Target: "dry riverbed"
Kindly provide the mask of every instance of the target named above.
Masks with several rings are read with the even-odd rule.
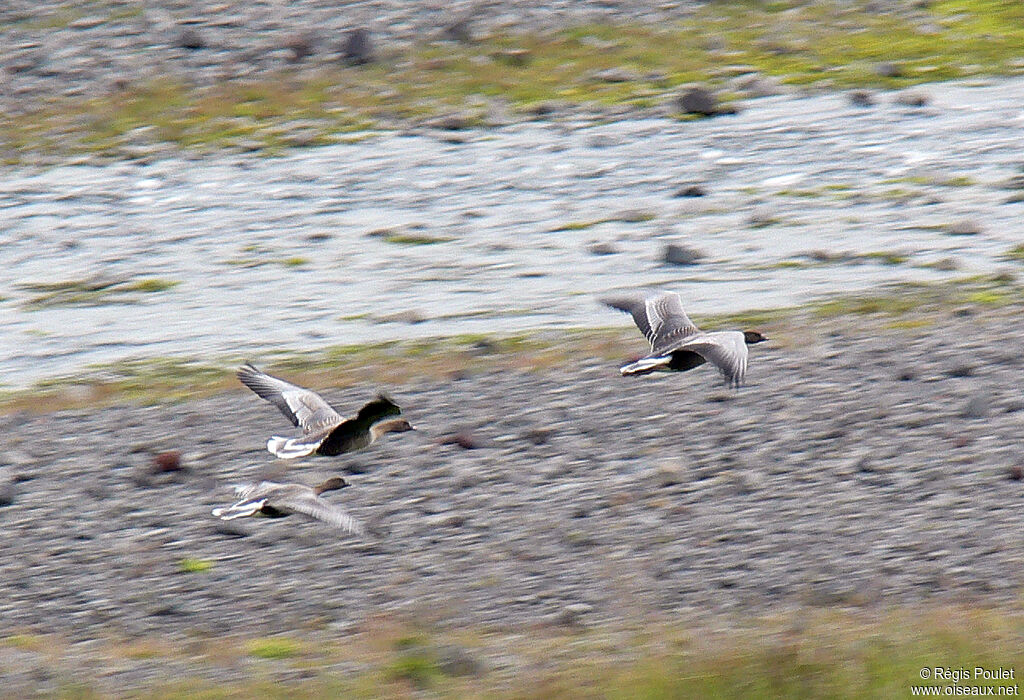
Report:
[[[517,366],[497,349],[494,363],[468,363],[395,382],[364,380],[334,391],[328,372],[316,382],[338,406],[348,407],[386,387],[420,429],[348,458],[276,463],[262,448],[266,436],[284,426],[276,411],[242,389],[195,400],[6,415],[0,546],[8,563],[0,588],[0,612],[10,636],[0,652],[12,692],[56,692],[79,683],[104,694],[171,686],[185,677],[234,689],[269,680],[319,692],[357,682],[449,688],[465,673],[509,689],[526,673],[557,677],[559,664],[534,668],[513,640],[570,636],[580,629],[606,654],[632,653],[636,622],[646,620],[704,638],[713,629],[743,629],[754,618],[794,620],[837,608],[858,619],[898,607],[966,606],[1004,610],[1007,628],[983,624],[980,640],[1009,640],[1019,659],[1024,561],[1020,437],[1024,424],[1019,291],[999,286],[929,300],[907,294],[805,310],[762,323],[774,342],[753,347],[748,386],[737,392],[723,390],[710,369],[631,382],[618,376],[615,361],[581,353],[541,366]],[[229,483],[273,474],[308,481],[344,472],[354,485],[331,498],[390,534],[378,542],[360,542],[303,519],[221,524],[208,511],[230,499]],[[181,449],[184,471],[154,473],[152,454]],[[332,649],[349,641],[372,648],[357,659]],[[621,355],[642,349],[638,334],[621,334]]]

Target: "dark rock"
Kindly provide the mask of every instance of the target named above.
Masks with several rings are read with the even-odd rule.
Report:
[[[448,24],[442,31],[442,38],[449,41],[453,41],[461,43],[471,43],[473,40],[471,24],[471,20],[467,17],[462,17]]]
[[[696,265],[700,259],[704,257],[702,253],[690,247],[678,244],[668,244],[663,248],[662,261],[667,264],[685,266]]]
[[[955,362],[945,369],[945,374],[950,377],[956,377],[961,378],[973,376],[975,368],[974,365],[968,362]]]
[[[976,222],[969,219],[963,219],[949,224],[944,227],[945,232],[949,235],[956,236],[971,236],[980,234],[982,231],[981,226]]]
[[[175,44],[180,47],[191,50],[198,50],[206,48],[206,43],[198,31],[191,27],[187,27],[178,34]]]
[[[701,184],[689,184],[683,186],[675,193],[674,197],[702,197],[708,195],[706,190]]]
[[[1024,477],[1024,468],[1020,465],[1013,465],[1008,471],[1008,478],[1013,481],[1021,481]]]
[[[894,103],[900,105],[910,107],[925,107],[929,102],[929,98],[927,94],[917,91],[904,91],[897,94],[894,99]]]
[[[148,615],[160,617],[177,616],[187,615],[188,611],[183,607],[173,602],[160,602],[150,607],[147,612]]]
[[[428,127],[448,131],[455,131],[469,129],[480,120],[477,115],[464,112],[458,112],[441,115],[427,120],[423,124]]]
[[[588,250],[591,254],[601,256],[612,255],[619,252],[618,248],[611,243],[607,242],[594,242],[588,245]]]
[[[874,95],[870,91],[864,90],[853,90],[848,93],[849,102],[854,106],[859,107],[872,107],[875,103]]]
[[[352,65],[361,65],[371,62],[374,58],[374,49],[370,31],[364,28],[356,28],[348,31],[341,47],[341,56],[345,63]]]
[[[528,441],[536,445],[546,444],[555,431],[550,428],[533,428],[526,432],[523,437]]]
[[[318,36],[312,32],[299,32],[286,38],[283,46],[291,52],[290,60],[293,62],[300,62],[306,58],[313,55],[319,42]]]
[[[439,439],[439,444],[444,445],[456,445],[464,449],[476,449],[482,446],[480,442],[473,435],[469,430],[463,430]]]
[[[680,111],[689,114],[696,114],[706,116],[712,116],[718,113],[719,108],[717,99],[711,91],[705,88],[699,87],[691,87],[676,98],[676,105]]]
[[[565,107],[563,103],[552,101],[544,101],[529,106],[524,109],[525,112],[534,116],[543,117],[554,115],[564,111]]]
[[[160,453],[154,456],[151,462],[151,465],[154,473],[165,473],[181,471],[183,467],[181,463],[181,452],[174,450]]]
[[[0,470],[0,507],[8,506],[14,503],[16,495],[16,490],[15,481],[11,474],[9,469],[4,468]]]

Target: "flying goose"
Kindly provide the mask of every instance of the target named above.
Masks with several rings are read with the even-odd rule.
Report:
[[[238,501],[229,507],[213,509],[212,514],[216,517],[226,520],[249,516],[284,517],[293,513],[300,513],[342,529],[355,535],[362,536],[366,534],[364,527],[356,520],[338,507],[327,502],[320,497],[324,492],[343,488],[349,485],[342,477],[334,477],[315,487],[294,483],[281,483],[266,481],[236,486],[235,491]]]
[[[248,363],[236,372],[240,381],[262,398],[276,406],[296,426],[302,428],[303,435],[295,437],[272,436],[268,441],[267,449],[279,458],[290,459],[313,454],[333,456],[365,448],[386,433],[415,430],[406,419],[387,417],[401,415],[401,409],[382,393],[362,407],[354,418],[346,419],[316,393],[267,374]]]
[[[729,386],[740,387],[746,371],[748,355],[747,346],[769,340],[757,331],[728,331],[706,332],[699,329],[687,316],[677,293],[663,291],[649,294],[638,293],[602,298],[602,302],[612,308],[631,314],[636,325],[651,344],[651,354],[620,368],[622,376],[642,375],[657,371],[686,371],[710,361],[720,370]]]

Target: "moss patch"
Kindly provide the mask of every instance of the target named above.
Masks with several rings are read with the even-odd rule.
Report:
[[[74,280],[51,283],[28,283],[20,285],[21,289],[39,293],[23,303],[23,307],[30,310],[66,306],[86,306],[116,303],[135,303],[141,300],[139,294],[149,294],[167,291],[179,285],[179,281],[154,278],[135,280],[116,280],[90,279]]]
[[[214,565],[212,561],[194,558],[184,558],[179,563],[179,570],[183,573],[204,573],[211,570]]]
[[[298,656],[303,648],[301,643],[293,639],[282,637],[268,637],[268,638],[252,640],[246,644],[246,652],[251,656],[266,659],[286,659]]]
[[[689,624],[666,620],[639,620],[583,630],[540,628],[523,633],[467,628],[434,630],[426,647],[402,646],[388,642],[389,631],[375,628],[333,640],[316,633],[310,637],[198,638],[184,642],[139,640],[127,646],[120,641],[94,651],[99,661],[122,668],[132,660],[166,660],[196,669],[195,677],[160,681],[132,697],[172,700],[195,697],[217,699],[258,697],[306,700],[334,698],[403,698],[423,696],[443,698],[563,698],[648,699],[685,698],[773,700],[777,698],[833,698],[844,700],[910,697],[910,686],[926,684],[938,687],[940,697],[953,681],[921,680],[921,668],[1021,668],[1024,619],[1015,605],[1007,609],[934,608],[868,612],[801,610],[788,615]],[[453,674],[454,668],[438,660],[436,651],[455,646],[471,658],[484,661],[473,674]],[[56,640],[46,640],[47,666],[59,670],[65,651],[80,664],[83,652],[72,653]],[[106,698],[85,684],[39,697]],[[223,685],[200,679],[219,676],[218,669],[248,670],[248,679]],[[270,683],[268,676],[285,668],[303,671],[297,679]],[[1019,678],[1001,681],[970,681],[970,685],[998,688],[1019,684]]]
[[[489,371],[544,371],[578,365],[581,356],[614,363],[642,347],[642,340],[633,328],[625,324],[603,329],[528,332],[515,335],[465,335],[442,338],[374,344],[336,346],[312,352],[283,351],[269,354],[261,364],[269,371],[286,375],[291,381],[310,386],[349,386],[364,383],[400,383],[422,377],[441,379]],[[821,319],[858,315],[858,326],[864,327],[868,317],[876,317],[878,328],[912,328],[920,321],[936,322],[953,311],[968,306],[991,311],[1024,305],[1024,289],[1009,275],[967,278],[945,283],[892,285],[877,293],[836,296],[797,307],[694,318],[707,329],[761,329],[771,337],[786,329],[813,334]],[[129,360],[92,367],[78,373],[41,382],[30,389],[0,392],[0,413],[20,410],[43,412],[76,407],[96,407],[115,402],[133,401],[147,403],[183,401],[225,390],[243,390],[234,376],[234,368],[247,358],[221,358],[200,361],[182,358],[156,358]]]
[[[759,71],[792,84],[819,84],[842,88],[858,86],[900,88],[917,83],[978,75],[1021,73],[1020,46],[1024,45],[1024,7],[1000,0],[940,0],[914,12],[873,12],[848,3],[745,2],[707,3],[685,20],[657,25],[590,25],[533,35],[494,34],[467,45],[422,43],[361,67],[281,70],[256,80],[237,79],[199,90],[168,79],[133,85],[118,93],[84,99],[55,100],[31,114],[5,119],[0,127],[0,146],[13,162],[26,152],[57,157],[75,152],[129,158],[162,143],[203,151],[220,148],[278,153],[284,148],[320,145],[344,139],[346,133],[395,124],[424,123],[440,115],[487,112],[481,107],[496,99],[520,111],[538,113],[555,103],[586,105],[630,104],[642,109],[664,103],[687,82],[723,84],[739,70]],[[970,179],[955,176],[940,184],[966,187]],[[77,17],[77,13],[52,17],[59,26]],[[875,70],[881,61],[893,65],[897,70]],[[623,79],[601,79],[611,71]]]
[[[1024,262],[1024,244],[1020,244],[1009,249],[1003,255],[1004,259],[1020,262]]]

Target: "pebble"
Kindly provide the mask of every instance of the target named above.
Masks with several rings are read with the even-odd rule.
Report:
[[[671,265],[685,266],[696,265],[704,257],[702,253],[691,247],[679,244],[672,243],[665,245],[661,258],[662,262]]]
[[[872,107],[875,103],[875,97],[870,91],[858,89],[848,92],[848,99],[853,106],[860,107]]]
[[[687,89],[676,98],[676,106],[682,112],[688,114],[695,114],[705,116],[713,116],[719,112],[719,105],[717,97],[707,88],[696,86]]]

